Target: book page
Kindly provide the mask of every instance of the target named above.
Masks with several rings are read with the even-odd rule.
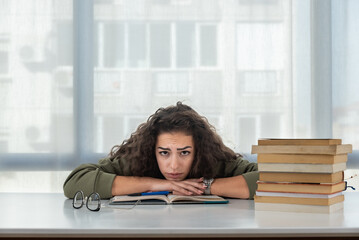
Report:
[[[175,195],[171,194],[167,196],[170,202],[186,201],[199,202],[228,202],[228,201],[221,197],[214,195],[205,195],[193,196]]]
[[[141,202],[147,202],[153,200],[162,201],[168,203],[169,203],[169,200],[166,195],[155,195],[137,196],[119,195],[120,196],[115,196],[110,200],[110,204],[117,204],[133,202],[134,204],[137,200],[141,200]]]

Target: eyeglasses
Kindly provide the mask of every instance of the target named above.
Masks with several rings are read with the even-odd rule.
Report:
[[[79,192],[76,192],[73,198],[73,208],[78,209],[80,209],[85,203],[86,205],[86,207],[91,211],[99,211],[101,207],[101,199],[99,194],[95,192],[91,193],[88,197],[84,197],[84,193],[81,191],[77,191]]]
[[[101,208],[101,199],[99,194],[95,192],[91,193],[88,197],[85,197],[83,191],[79,191],[77,192],[76,192],[73,198],[73,208],[78,209],[82,208],[83,205],[86,204],[86,207],[91,211],[99,211]],[[137,200],[131,207],[127,208],[112,206],[111,207],[108,203],[107,206],[102,206],[104,207],[113,208],[111,209],[127,210],[131,210],[141,202],[141,200]]]

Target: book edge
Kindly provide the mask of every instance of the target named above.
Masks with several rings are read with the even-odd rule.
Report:
[[[262,138],[258,139],[258,145],[276,145],[281,142],[281,145],[304,145],[308,146],[313,145],[318,145],[322,146],[329,145],[341,145],[342,143],[342,139],[328,139],[322,138],[324,139],[316,138],[307,138],[309,139],[301,138],[294,139],[286,138]]]
[[[351,153],[352,151],[352,145],[350,144],[344,144],[340,145],[329,145],[319,146],[313,145],[315,146],[309,145],[252,145],[251,154],[268,154],[272,153],[279,154],[311,154],[316,155],[314,154],[323,155],[335,155]]]
[[[319,213],[329,213],[334,212],[340,210],[344,208],[344,202],[340,202],[338,203],[326,206],[309,205],[293,204],[271,203],[255,203],[255,211],[270,211],[289,212],[298,212]]]

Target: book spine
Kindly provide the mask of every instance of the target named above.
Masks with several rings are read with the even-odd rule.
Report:
[[[303,155],[297,154],[258,154],[257,158],[257,162],[260,163],[286,163],[317,164],[331,164],[343,162],[347,162],[347,154],[335,155],[323,155],[307,154]]]
[[[257,190],[259,191],[278,192],[299,193],[307,193],[330,194],[335,193],[341,191],[343,191],[345,187],[345,183],[343,182],[335,184],[304,184],[286,183],[280,184],[282,183],[276,183],[258,182],[258,185]]]
[[[346,163],[344,162],[345,163],[329,164],[297,164],[275,163],[258,163],[258,170],[261,172],[284,172],[305,173],[333,173],[345,170],[346,168]]]
[[[270,203],[277,203],[294,204],[315,205],[331,205],[340,202],[344,201],[344,195],[340,195],[332,198],[302,198],[286,197],[282,197],[262,196],[255,196],[254,200],[255,202]]]
[[[291,204],[269,203],[261,203],[257,202],[256,204],[255,202],[255,210],[258,211],[268,211],[289,212],[293,212],[314,213],[329,213],[341,210],[344,206],[343,202],[341,202],[327,206],[304,205],[300,204]]]
[[[327,174],[325,173],[298,173],[276,172],[259,172],[259,181],[274,182],[291,182],[296,183],[294,182],[301,183],[336,183],[340,182],[344,180],[344,172],[342,171],[340,172]]]
[[[273,153],[279,154],[277,153],[284,154],[316,154],[333,155],[351,153],[352,151],[352,147],[349,143],[345,145],[340,145],[318,146],[306,146],[300,145],[302,146],[296,145],[274,145],[270,146],[262,145],[253,145],[252,148],[252,154],[264,153],[268,154]]]

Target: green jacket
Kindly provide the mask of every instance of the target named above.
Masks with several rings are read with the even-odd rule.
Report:
[[[125,176],[133,176],[130,169],[127,161],[123,159],[120,160],[116,159],[112,160],[108,158],[105,158],[100,160],[98,164],[83,164],[73,170],[67,178],[63,186],[65,197],[72,198],[77,191],[82,190],[87,197],[91,192],[96,192],[100,194],[101,198],[108,198],[112,197],[112,184],[116,175]],[[239,175],[243,175],[249,188],[250,196],[252,200],[257,188],[257,181],[259,176],[256,162],[255,164],[241,158],[238,159],[224,162],[219,162],[217,166],[216,165],[217,171],[216,177],[219,178],[230,177]]]

